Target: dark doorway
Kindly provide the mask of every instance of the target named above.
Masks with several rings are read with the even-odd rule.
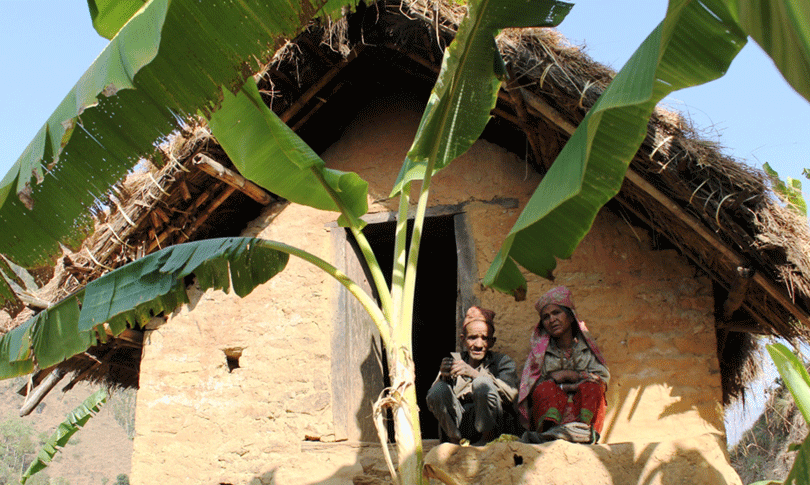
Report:
[[[438,423],[426,406],[425,397],[438,372],[441,359],[456,350],[456,313],[458,293],[457,282],[457,256],[454,217],[450,216],[426,217],[419,256],[414,306],[413,347],[416,376],[416,390],[420,412],[420,420],[423,439],[438,439]],[[366,226],[364,232],[381,266],[390,288],[393,259],[395,222],[385,222]],[[408,239],[410,240],[412,220],[408,228]]]

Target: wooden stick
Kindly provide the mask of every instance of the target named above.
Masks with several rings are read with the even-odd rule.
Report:
[[[19,412],[20,417],[26,416],[32,412],[36,407],[45,397],[49,392],[65,375],[66,371],[60,368],[56,368],[31,392],[27,396]]]
[[[334,89],[330,92],[328,96],[324,99],[319,98],[319,103],[306,112],[306,114],[299,119],[294,126],[290,127],[293,131],[297,131],[302,125],[308,121],[310,117],[326,104],[331,97],[344,86],[343,82],[336,84]]]
[[[730,319],[732,315],[743,303],[749,285],[750,279],[754,272],[750,268],[738,267],[737,272],[740,277],[733,281],[726,300],[723,305],[723,319]]]
[[[189,201],[192,197],[189,189],[185,181],[181,181],[179,185],[179,187],[182,193],[182,196],[185,201]]]
[[[520,125],[529,142],[537,160],[547,168],[548,168],[554,160],[545,160],[543,154],[542,145],[536,130],[532,129],[527,112],[526,112],[523,94],[523,90],[518,85],[513,66],[511,64],[507,66],[511,80],[506,90],[512,102],[512,104],[521,122]]]
[[[301,36],[300,38],[303,43],[310,47],[311,51],[315,53],[321,60],[325,64],[329,66],[333,66],[334,64],[333,60],[326,56],[319,47],[319,46],[314,44],[312,40],[306,36]]]
[[[300,93],[298,85],[284,73],[280,71],[275,67],[271,67],[269,71],[272,75],[276,76],[295,91],[296,94]]]
[[[216,178],[239,190],[246,195],[257,202],[265,206],[272,202],[272,198],[262,188],[235,172],[227,168],[204,153],[199,153],[193,156],[193,165],[212,177]]]
[[[522,129],[523,125],[519,118],[501,109],[496,107],[491,110],[492,114],[501,118],[509,122]]]
[[[555,109],[538,96],[535,95],[527,90],[521,90],[524,98],[527,104],[540,115],[562,129],[570,135],[576,130],[576,126],[569,122]]]
[[[159,207],[154,207],[152,211],[165,223],[169,223],[170,219]]]
[[[152,224],[155,228],[159,229],[162,225],[161,219],[159,217],[153,210],[149,214]]]
[[[196,209],[202,206],[210,197],[210,191],[206,191],[199,194],[197,200],[193,204],[193,208]],[[222,183],[218,183],[215,187],[212,188],[214,191],[219,189]]]
[[[347,65],[353,60],[357,58],[358,54],[362,51],[362,46],[358,46],[353,49],[347,57],[339,62],[314,84],[288,108],[285,112],[280,115],[280,119],[286,123],[302,109],[309,101],[313,97],[327,84]]]
[[[210,205],[194,222],[188,229],[188,236],[184,235],[183,240],[185,240],[196,232],[196,231],[210,216],[227,198],[237,189],[231,186],[227,186],[219,197],[212,201]]]
[[[412,52],[407,51],[394,44],[390,43],[385,45],[385,47],[400,53],[406,56],[412,60],[425,67],[437,74],[440,72],[440,68],[433,63]]]

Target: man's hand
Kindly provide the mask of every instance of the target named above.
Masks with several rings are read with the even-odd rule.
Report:
[[[462,360],[455,360],[452,365],[451,370],[451,375],[456,376],[466,376],[474,379],[479,375],[478,371]]]
[[[462,360],[457,360],[451,357],[445,357],[442,361],[440,369],[440,374],[442,379],[448,381],[453,377],[462,376],[466,376],[472,378],[478,377],[479,372]]]
[[[449,381],[453,377],[452,373],[452,369],[455,359],[451,357],[444,357],[441,363],[440,369],[440,373],[441,379],[445,381]]]

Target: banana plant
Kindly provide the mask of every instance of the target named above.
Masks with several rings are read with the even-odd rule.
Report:
[[[810,377],[805,366],[796,355],[792,353],[785,345],[778,343],[766,345],[767,350],[786,386],[791,393],[800,412],[806,422],[810,427]],[[794,459],[794,463],[783,482],[768,480],[756,482],[750,485],[803,485],[810,484],[810,436],[806,436],[803,442],[789,445],[788,450],[797,452]]]
[[[789,177],[784,181],[781,180],[778,173],[767,163],[764,163],[763,169],[770,179],[772,188],[779,195],[787,202],[789,207],[804,216],[807,216],[807,205],[802,193],[802,184],[800,180]]]
[[[457,36],[445,52],[439,76],[391,195],[401,197],[396,231],[393,276],[390,289],[370,245],[362,232],[367,187],[357,176],[327,169],[324,162],[264,104],[253,81],[249,80],[235,96],[226,93],[221,108],[210,116],[209,124],[214,135],[241,173],[263,187],[295,202],[326,210],[338,210],[341,214],[338,222],[349,229],[357,241],[370,270],[380,301],[381,319],[371,315],[386,348],[391,384],[388,394],[379,401],[392,409],[398,461],[396,468],[385,453],[394,481],[406,484],[422,483],[422,448],[412,355],[412,330],[413,304],[419,249],[432,176],[468,149],[484,130],[506,70],[495,43],[495,36],[503,27],[556,26],[570,10],[571,4],[550,0],[536,1],[527,5],[523,0],[482,0],[470,2],[468,17],[461,23]],[[405,250],[407,214],[410,204],[410,187],[413,180],[421,181],[409,252]],[[384,445],[388,441],[384,427],[377,425]],[[273,160],[273,170],[268,170],[267,159]]]
[[[102,388],[89,396],[83,402],[67,415],[66,420],[59,424],[53,434],[46,440],[36,458],[25,471],[21,477],[20,484],[24,485],[30,477],[47,467],[59,451],[66,446],[72,436],[82,428],[93,416],[97,414],[108,398],[108,392]]]

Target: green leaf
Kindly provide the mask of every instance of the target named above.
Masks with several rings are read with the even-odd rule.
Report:
[[[808,436],[800,446],[794,460],[793,465],[784,482],[787,485],[804,485],[810,483],[810,436]]]
[[[78,320],[78,332],[102,332],[98,326],[115,318],[119,321],[116,329],[119,333],[128,326],[141,326],[154,315],[173,310],[178,304],[186,301],[185,290],[185,277],[193,274],[198,275],[200,284],[210,284],[210,287],[200,286],[204,290],[211,288],[229,291],[229,281],[223,261],[227,261],[236,294],[242,297],[283,270],[288,260],[288,255],[271,248],[269,242],[250,238],[222,238],[192,242],[166,248],[107,274],[89,283]],[[257,268],[248,266],[257,263]]]
[[[0,379],[4,379],[30,373],[33,369],[33,361],[30,349],[30,332],[33,320],[28,321],[13,329],[0,337]]]
[[[35,459],[21,477],[20,484],[24,485],[28,478],[47,467],[54,457],[69,441],[71,437],[95,415],[106,401],[108,397],[106,390],[102,388],[91,395],[66,416],[66,420],[59,424],[56,430],[46,441]]]
[[[112,39],[126,23],[146,2],[146,0],[88,0],[88,4],[94,28],[103,38]]]
[[[805,0],[724,0],[730,11],[743,30],[755,40],[771,58],[786,80],[799,94],[810,102],[810,3]]]
[[[291,2],[256,0],[233,2],[202,2],[195,0],[152,0],[121,29],[50,117],[0,184],[0,225],[16,229],[0,233],[0,251],[21,266],[32,268],[48,265],[61,254],[60,243],[74,249],[94,227],[88,212],[89,207],[127,174],[140,158],[153,152],[154,146],[178,126],[179,120],[198,111],[209,112],[222,101],[222,85],[234,93],[271,56],[280,39],[292,37],[317,16],[338,15],[344,5],[355,6],[358,0],[330,1],[324,6],[319,2]]]
[[[791,208],[803,215],[807,216],[807,205],[802,192],[802,186],[800,180],[789,177],[784,182],[779,178],[779,174],[766,162],[763,166],[764,170],[771,180],[773,190],[779,194],[789,203]]]
[[[797,407],[807,423],[810,424],[810,376],[802,363],[787,347],[782,344],[771,344],[766,347],[780,374],[786,386],[793,396]]]
[[[324,161],[264,104],[254,81],[251,77],[235,96],[226,92],[221,108],[211,115],[209,122],[212,132],[242,175],[266,189],[291,201],[324,210],[340,211],[342,207],[346,209],[346,214],[359,224],[359,217],[368,212],[367,201],[368,184],[356,174],[326,168]],[[340,220],[345,226],[347,221]]]
[[[627,168],[645,136],[649,117],[657,102],[675,90],[713,80],[723,75],[729,64],[746,42],[746,37],[724,8],[720,0],[693,2],[686,0],[672,0],[665,20],[650,34],[614,79],[580,124],[541,182],[506,239],[483,281],[485,285],[507,292],[518,293],[525,290],[525,279],[512,264],[517,263],[533,273],[549,278],[556,266],[556,258],[568,258],[589,230],[600,208],[619,191]]]
[[[228,291],[232,285],[238,296],[243,297],[284,269],[288,260],[289,247],[274,242],[251,238],[221,238],[186,243],[166,248],[115,270],[89,283],[85,289],[63,300],[32,318],[20,326],[0,337],[0,379],[32,372],[34,357],[40,369],[58,364],[107,338],[107,333],[101,325],[108,323],[111,335],[117,336],[127,328],[141,326],[155,315],[170,312],[188,300],[185,290],[187,277],[194,274],[201,290],[216,289]]]
[[[16,272],[16,269],[20,269],[27,274],[24,269],[11,263],[0,255],[0,306],[11,314],[18,313],[13,311],[7,311],[11,308],[17,307],[19,309],[23,308],[15,290],[15,286],[21,290],[25,284],[25,289],[32,290],[29,284],[33,283],[32,279],[27,279],[21,274]]]
[[[78,319],[80,314],[79,305],[84,294],[84,290],[74,295],[63,300],[33,317],[33,322],[31,336],[31,346],[40,368],[50,367],[86,350],[97,343],[93,332],[78,332]]]
[[[555,26],[563,20],[573,5],[568,3],[551,0],[541,0],[529,2],[522,0],[479,0],[469,2],[469,15],[462,22],[456,37],[444,54],[441,70],[418,128],[416,137],[406,157],[392,192],[392,196],[400,192],[407,182],[424,177],[430,159],[435,159],[434,172],[443,168],[467,150],[483,131],[490,117],[489,113],[495,104],[503,75],[503,63],[494,40],[499,30],[506,27]]]
[[[5,277],[13,280],[22,288],[28,291],[35,291],[39,289],[33,276],[23,268],[9,261],[0,254],[0,270],[4,273]]]

